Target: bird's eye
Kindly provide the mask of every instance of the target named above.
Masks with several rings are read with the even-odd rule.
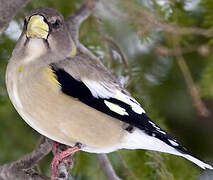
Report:
[[[57,20],[53,23],[52,24],[52,28],[56,29],[60,27],[61,23],[59,20]]]

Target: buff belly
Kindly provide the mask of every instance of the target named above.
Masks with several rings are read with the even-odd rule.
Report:
[[[50,75],[47,68],[42,68],[28,81],[29,74],[25,72],[18,72],[16,78],[12,79],[8,78],[10,82],[8,83],[9,95],[16,109],[24,120],[33,128],[44,136],[64,144],[73,146],[77,141],[86,146],[83,150],[90,152],[109,152],[119,148],[126,133],[123,129],[123,124],[121,121],[117,120],[82,103],[76,99],[65,94],[61,91],[59,86]]]

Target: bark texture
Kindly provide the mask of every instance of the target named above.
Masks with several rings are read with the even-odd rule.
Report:
[[[5,31],[8,26],[10,22],[19,11],[31,0],[0,0],[0,37],[1,35],[4,31]]]

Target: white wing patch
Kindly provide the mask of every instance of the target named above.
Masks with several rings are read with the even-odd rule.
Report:
[[[115,98],[131,106],[132,110],[137,113],[140,114],[145,113],[144,109],[143,109],[137,101],[133,98],[126,95],[120,91],[117,90],[116,94],[114,98]]]
[[[148,121],[157,131],[163,134],[166,134],[166,132],[162,131],[156,124],[151,121]]]
[[[122,108],[118,105],[112,103],[105,100],[104,101],[104,102],[106,105],[110,110],[115,112],[121,115],[129,115],[124,108]]]
[[[137,101],[133,98],[123,93],[119,90],[112,87],[112,85],[108,85],[104,82],[97,82],[93,80],[88,80],[87,78],[83,78],[82,81],[90,90],[93,96],[97,98],[106,98],[104,99],[114,98],[131,106],[132,109],[135,113],[140,114],[145,113],[144,109],[143,109]]]
[[[93,96],[97,98],[105,98],[107,99],[113,97],[113,93],[112,90],[103,83],[98,82],[91,80],[86,79],[82,79],[82,81],[90,90]]]
[[[170,143],[174,146],[178,146],[180,145],[176,142],[172,140],[168,139]]]

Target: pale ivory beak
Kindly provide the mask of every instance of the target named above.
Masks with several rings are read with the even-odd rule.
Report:
[[[44,21],[44,17],[39,15],[33,15],[35,16],[31,16],[29,21],[27,25],[27,31],[26,33],[27,37],[33,37],[47,39],[49,32],[49,28],[48,24]]]

